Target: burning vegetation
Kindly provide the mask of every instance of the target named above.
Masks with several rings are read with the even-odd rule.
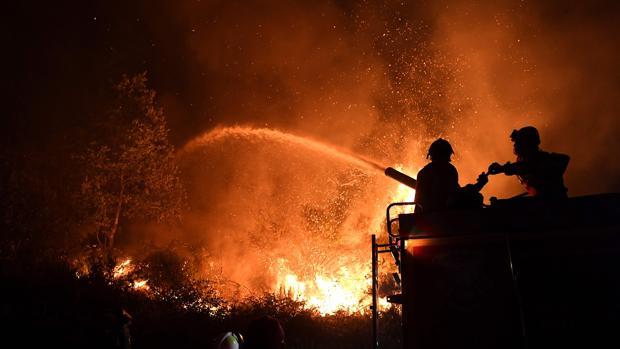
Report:
[[[369,290],[370,285],[367,240],[369,233],[382,231],[383,217],[382,201],[374,199],[369,207],[367,190],[375,194],[385,189],[386,181],[378,181],[384,166],[349,151],[304,137],[266,128],[236,127],[215,129],[189,143],[176,154],[167,140],[168,130],[161,109],[155,105],[155,93],[146,87],[145,75],[123,79],[116,87],[117,96],[108,118],[102,126],[104,137],[93,143],[78,158],[83,165],[83,181],[77,199],[84,209],[79,227],[93,244],[86,255],[79,251],[74,263],[77,277],[85,277],[91,272],[103,272],[113,285],[150,296],[185,301],[180,307],[208,311],[222,311],[242,300],[266,293],[296,301],[321,315],[339,312],[366,314],[370,305]],[[132,234],[136,227],[160,236],[163,228],[184,241],[200,236],[199,240],[161,253],[146,248],[127,257],[120,257],[128,247],[118,247],[115,242],[123,234]],[[412,195],[413,190],[402,187],[383,192],[380,199],[390,201]],[[248,148],[258,146],[262,153],[254,163],[248,163]],[[299,179],[290,175],[313,167],[313,160],[324,163]],[[215,163],[211,157],[225,156],[227,160]],[[283,163],[276,162],[280,155],[293,161]],[[149,259],[158,254],[167,261]],[[243,171],[243,178],[230,176]],[[389,307],[382,297],[382,310]],[[246,170],[238,171],[243,165],[250,165]]]
[[[272,236],[273,232],[263,226],[262,237],[251,231],[249,236],[235,235],[236,242],[226,247],[225,259],[231,255],[260,259],[261,264],[241,263],[244,270],[254,274],[254,280],[245,279],[234,272],[239,265],[232,260],[218,259],[217,251],[209,251],[207,255],[193,259],[194,263],[204,267],[188,277],[206,281],[216,285],[217,293],[225,302],[237,302],[241,299],[259,295],[266,292],[281,298],[290,298],[322,315],[333,314],[337,312],[367,314],[370,303],[369,291],[370,285],[366,243],[360,236],[368,236],[362,232],[370,227],[355,223],[355,228],[363,230],[347,232],[354,241],[339,240],[342,233],[340,223],[322,212],[309,210],[312,198],[308,197],[306,201],[297,204],[306,207],[289,207],[290,221],[304,220],[303,231],[284,222],[270,222],[271,229],[290,229],[287,234]],[[227,141],[239,144],[261,142],[263,147],[275,144],[286,152],[305,152],[341,165],[345,171],[361,178],[367,178],[381,173],[382,166],[368,159],[320,142],[274,130],[237,127],[212,131],[190,143],[181,151],[182,161],[189,167],[201,162],[196,160],[196,155],[220,141]],[[134,275],[136,268],[130,257],[118,260],[111,274],[113,279],[126,281],[135,290],[149,291],[148,280],[138,279],[127,281],[130,275]],[[414,193],[412,189],[399,185],[390,200],[405,200],[413,198]],[[365,216],[366,224],[376,224],[377,229],[382,230],[383,212],[381,207],[374,217]],[[304,255],[296,251],[307,249],[316,259],[306,260]],[[258,197],[248,203],[270,206],[272,202],[262,202]],[[381,310],[390,308],[385,298],[380,298]],[[251,212],[256,209],[246,205],[241,208],[242,212]],[[257,224],[254,217],[246,217],[250,224]],[[209,218],[210,224],[217,224],[217,220]],[[229,229],[227,235],[233,234],[228,226],[221,229]],[[218,308],[210,305],[205,307],[212,310]],[[342,211],[343,218],[351,212]],[[360,185],[354,181],[347,186]],[[209,213],[198,212],[199,217]],[[226,273],[231,270],[233,274],[227,277]],[[199,194],[202,188],[195,188]],[[313,240],[313,246],[306,245]]]

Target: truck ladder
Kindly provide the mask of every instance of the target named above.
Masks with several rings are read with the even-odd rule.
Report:
[[[395,263],[398,268],[398,272],[392,275],[402,291],[401,281],[402,265],[405,248],[405,239],[401,238],[399,234],[392,233],[392,225],[399,218],[391,218],[390,211],[393,207],[402,206],[411,206],[416,205],[415,202],[398,202],[389,204],[386,210],[386,224],[388,236],[388,243],[384,244],[377,243],[376,234],[371,235],[372,255],[372,303],[371,307],[372,313],[372,349],[379,349],[378,328],[378,306],[377,302],[378,292],[378,256],[382,253],[391,253]],[[402,294],[398,295],[388,296],[388,300],[392,303],[401,303]]]

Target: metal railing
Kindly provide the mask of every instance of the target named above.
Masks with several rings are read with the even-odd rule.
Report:
[[[398,273],[394,273],[393,276],[401,291],[402,298],[402,287],[401,283],[402,265],[405,248],[405,242],[406,238],[402,238],[399,234],[394,234],[392,228],[394,222],[398,220],[398,217],[394,218],[391,217],[391,210],[393,207],[406,206],[411,206],[418,205],[414,202],[397,202],[389,204],[386,210],[386,225],[388,236],[388,243],[384,244],[377,243],[377,239],[374,233],[371,238],[372,252],[372,303],[371,307],[372,313],[372,349],[379,349],[378,332],[378,306],[377,302],[378,294],[378,256],[382,253],[389,253],[391,254],[398,269]],[[419,204],[418,207],[422,208]]]

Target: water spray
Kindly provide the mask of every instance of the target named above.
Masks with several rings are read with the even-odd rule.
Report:
[[[368,172],[373,172],[377,171],[384,172],[386,167],[373,160],[340,147],[297,135],[268,128],[259,128],[236,126],[232,127],[224,127],[211,130],[189,142],[181,149],[181,153],[188,153],[202,146],[227,139],[262,140],[300,146],[313,151],[319,152],[349,163],[354,166]]]
[[[285,252],[277,256],[266,253],[260,258],[267,258],[275,267],[264,271],[268,276],[266,285],[294,299],[301,300],[318,309],[321,314],[330,314],[342,309],[349,311],[366,311],[368,298],[366,282],[368,271],[361,261],[366,255],[354,251],[343,254],[328,248],[340,244],[339,237],[327,237],[316,239],[317,247],[311,251],[318,250],[323,262],[317,262],[307,271],[295,255],[289,255]],[[392,168],[385,166],[371,158],[362,156],[344,148],[298,135],[268,128],[234,126],[216,128],[207,131],[182,147],[177,155],[193,161],[202,154],[209,154],[213,150],[234,150],[234,146],[249,146],[250,150],[260,147],[276,147],[278,156],[282,151],[305,155],[320,155],[335,165],[353,167],[365,173],[364,178],[382,173],[409,187],[415,188],[416,180]],[[331,224],[338,224],[338,232],[350,233],[340,222],[333,223],[334,217],[330,216],[324,219],[320,217],[313,217],[309,224],[323,230],[335,229]],[[288,246],[305,243],[304,234],[295,230],[284,246]],[[386,187],[386,181],[369,181],[377,183],[355,182],[357,185],[366,185],[371,189],[371,185]],[[357,206],[352,206],[351,210],[362,207],[366,210],[376,210],[371,203],[359,202]],[[280,213],[298,215],[298,207],[293,207]],[[359,210],[344,213],[344,219],[357,216]],[[384,213],[371,211],[366,217],[372,219]],[[406,188],[398,188],[396,196],[411,191]],[[378,307],[388,307],[387,300],[379,300]],[[319,183],[323,174],[319,173],[311,177]],[[281,161],[280,157],[264,159],[266,161]],[[238,278],[245,280],[246,274],[238,274]],[[294,220],[307,218],[293,215]],[[394,194],[391,189],[388,193],[391,198]],[[197,210],[194,214],[201,215],[202,211]],[[338,198],[348,198],[347,193]],[[272,219],[282,219],[279,214]],[[257,224],[248,221],[248,226]],[[290,227],[287,223],[282,227]],[[259,264],[255,268],[263,268]],[[360,229],[356,223],[355,229]]]
[[[415,179],[391,167],[386,167],[373,160],[361,155],[353,153],[340,147],[289,133],[267,128],[259,128],[236,126],[213,129],[191,141],[182,148],[181,152],[190,152],[202,146],[229,138],[235,139],[262,140],[298,145],[314,151],[320,152],[344,161],[349,163],[361,169],[371,172],[378,171],[382,172],[387,176],[415,190],[417,183]]]

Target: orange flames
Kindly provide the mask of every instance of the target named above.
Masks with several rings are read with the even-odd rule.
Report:
[[[131,279],[132,274],[136,269],[135,265],[132,262],[132,258],[125,258],[115,265],[112,271],[112,279],[117,280],[125,280],[129,278],[129,284],[130,288],[136,291],[141,291],[145,292],[151,290],[147,279],[142,279],[138,278],[134,279]]]
[[[368,290],[371,285],[367,270],[362,266],[358,266],[352,269],[347,266],[341,266],[334,275],[318,273],[309,277],[301,277],[282,267],[280,272],[277,276],[277,282],[276,287],[280,292],[284,291],[286,296],[296,300],[303,301],[309,306],[317,309],[320,314],[324,315],[337,313],[337,311],[356,312],[365,312],[370,303],[369,300]],[[283,265],[286,262],[282,260]]]
[[[286,267],[287,261],[283,259],[278,260],[276,290],[288,297],[305,302],[310,307],[316,308],[321,315],[327,315],[342,311],[350,313],[367,313],[371,304],[371,299],[369,291],[371,287],[370,268],[370,251],[360,251],[359,256],[360,264],[349,264],[340,266],[335,272],[317,273],[313,275],[299,276]],[[390,202],[413,202],[415,195],[415,190],[399,183]],[[379,297],[379,310],[384,310],[390,307],[386,297]],[[383,208],[376,213],[376,220],[381,221],[385,218]],[[404,170],[402,166],[397,166],[397,170],[409,173],[416,173],[416,172]],[[412,208],[405,208],[400,212],[410,212]]]
[[[147,291],[151,289],[150,288],[148,284],[148,280],[139,279],[132,281],[132,288],[135,290],[143,291]]]
[[[217,291],[222,298],[231,302],[266,291],[302,302],[322,316],[339,312],[364,314],[369,312],[371,301],[371,286],[370,233],[385,239],[385,208],[388,203],[398,201],[413,201],[415,190],[384,177],[374,162],[320,142],[274,130],[239,127],[231,127],[211,131],[184,147],[180,155],[189,165],[187,173],[197,166],[208,165],[206,174],[199,169],[190,175],[198,180],[194,200],[210,199],[203,205],[211,211],[193,211],[188,219],[193,227],[199,227],[197,233],[209,238],[207,247],[215,251],[226,251],[221,257],[207,254],[197,277],[222,283],[222,289]],[[136,269],[130,257],[119,261],[112,273],[113,279],[127,281],[130,289],[158,295],[155,285],[149,285],[148,280],[135,278]],[[222,152],[216,145],[224,141],[231,142],[226,144],[226,156],[230,163],[220,162],[217,167],[210,167],[205,151]],[[279,177],[282,152],[301,155],[298,161],[284,164],[286,183],[279,182],[271,187],[271,176]],[[250,144],[256,149],[255,143],[266,144],[260,159],[239,155],[235,144]],[[219,183],[216,171],[222,171],[222,180],[234,185],[224,190],[217,185],[208,195],[203,193],[205,175],[214,178],[213,183]],[[384,271],[395,271],[391,258],[384,254],[385,260],[380,264]],[[264,170],[261,181],[248,180],[257,168]],[[390,305],[385,298],[379,298],[379,309],[386,310]],[[401,166],[395,166],[399,171],[415,175]],[[242,162],[243,169],[236,168],[236,161]],[[226,288],[231,285],[240,285],[231,291]],[[322,159],[325,164],[314,161],[306,159]],[[219,199],[217,207],[208,206]],[[300,176],[289,175],[291,169]],[[263,163],[268,163],[268,168],[260,167]],[[243,196],[247,200],[235,200]]]
[[[132,259],[130,258],[126,258],[121,262],[116,265],[113,269],[113,273],[112,275],[114,279],[118,279],[126,276],[133,271],[134,268],[132,264]]]
[[[415,190],[402,184],[398,183],[397,189],[390,202],[413,202],[415,198]],[[405,168],[401,165],[396,165],[398,166],[393,167],[400,172],[407,173],[412,175],[417,174],[418,171],[411,171]],[[407,211],[408,212],[410,211],[410,207]]]
[[[371,286],[371,281],[367,274],[367,270],[358,270],[351,272],[347,267],[343,266],[334,277],[327,277],[324,275],[316,274],[313,279],[305,281],[300,281],[298,276],[291,273],[278,277],[278,288],[287,292],[287,296],[297,300],[302,301],[307,305],[315,309],[322,315],[329,315],[341,311],[349,313],[366,313],[369,309],[371,300],[368,291]],[[387,309],[389,304],[384,296],[379,299],[379,305],[380,309]]]
[[[349,251],[345,258],[340,258],[332,270],[327,269],[307,275],[300,275],[289,268],[289,261],[285,255],[277,259],[275,265],[271,271],[275,276],[275,283],[272,291],[282,297],[286,297],[303,302],[309,307],[317,310],[320,315],[329,315],[342,311],[348,313],[368,313],[371,302],[370,290],[371,286],[370,271],[370,249],[368,245],[368,249]],[[132,278],[136,268],[131,258],[124,258],[119,261],[112,271],[112,279],[117,280],[126,280],[133,291],[150,292],[150,287],[147,279]],[[400,201],[413,201],[415,191],[408,187],[394,183],[394,189],[390,194],[391,202]],[[378,207],[374,216],[378,226],[382,226],[385,217],[383,207]],[[385,297],[379,297],[379,310],[387,310],[390,305]],[[400,166],[399,170],[407,172]]]

